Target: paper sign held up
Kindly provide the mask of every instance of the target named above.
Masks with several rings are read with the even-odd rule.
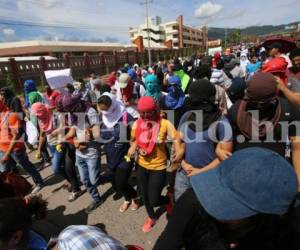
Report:
[[[61,89],[65,87],[68,83],[71,83],[71,85],[74,81],[71,74],[71,70],[69,67],[68,69],[58,70],[49,70],[44,72],[45,74],[46,79],[49,85],[52,89]]]

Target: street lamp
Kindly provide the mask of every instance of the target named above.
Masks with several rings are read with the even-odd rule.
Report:
[[[145,5],[146,7],[146,18],[147,28],[148,44],[148,56],[149,66],[153,65],[152,64],[151,56],[150,39],[149,21],[149,4],[153,2],[153,0],[146,0],[140,5]]]

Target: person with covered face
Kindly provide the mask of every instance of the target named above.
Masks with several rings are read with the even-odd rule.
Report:
[[[125,201],[120,207],[119,211],[123,213],[131,206],[131,210],[136,211],[139,206],[137,197],[137,193],[129,183],[129,180],[133,166],[133,162],[126,159],[127,153],[130,146],[129,142],[130,136],[130,127],[133,123],[134,119],[126,110],[122,102],[113,95],[109,93],[105,93],[99,98],[97,108],[102,116],[102,122],[100,127],[101,139],[103,140],[104,148],[106,155],[108,167],[113,171],[113,188],[124,197]]]
[[[157,219],[157,215],[154,210],[155,207],[164,205],[169,214],[171,211],[171,202],[169,196],[162,196],[161,194],[166,182],[166,174],[167,158],[166,145],[167,137],[173,140],[175,152],[172,159],[174,162],[178,162],[183,156],[183,151],[180,145],[178,134],[172,123],[167,120],[161,118],[159,109],[154,99],[149,96],[141,98],[138,103],[138,109],[140,116],[137,121],[133,125],[131,136],[132,144],[128,152],[128,156],[136,158],[137,168],[137,176],[139,188],[142,199],[147,211],[148,217],[143,226],[142,230],[146,233],[151,231]]]
[[[218,167],[191,177],[191,188],[184,193],[175,204],[173,212],[166,227],[154,246],[153,250],[179,250],[183,248],[189,250],[225,250],[229,249],[244,250],[294,250],[299,249],[300,232],[299,227],[300,218],[299,214],[300,208],[295,206],[298,186],[297,176],[292,166],[283,158],[271,150],[254,147],[237,151],[228,159],[222,162]]]
[[[189,90],[189,96],[186,101],[186,105],[189,111],[186,112],[182,117],[179,124],[179,129],[181,138],[184,144],[185,151],[184,158],[181,164],[181,168],[178,169],[175,182],[175,199],[178,200],[181,195],[189,188],[191,187],[189,176],[209,170],[218,166],[220,162],[220,159],[223,160],[229,157],[232,150],[232,133],[230,124],[226,117],[222,116],[222,114],[215,102],[215,95],[216,91],[214,85],[207,80],[203,79],[192,83]],[[228,154],[219,155],[219,158],[216,154],[216,147],[225,150]]]
[[[92,198],[92,203],[84,210],[88,213],[92,212],[104,202],[103,198],[100,195],[97,187],[100,182],[100,174],[101,162],[100,145],[98,141],[97,141],[100,136],[100,123],[99,116],[96,110],[88,104],[81,100],[81,96],[72,96],[67,94],[63,96],[58,105],[64,112],[70,113],[71,127],[69,131],[61,141],[65,141],[74,138],[74,143],[76,150],[76,165],[78,169],[81,181],[85,186]]]
[[[237,150],[250,147],[260,147],[267,148],[276,152],[284,158],[286,155],[286,142],[288,138],[291,142],[291,157],[290,159],[300,179],[300,132],[294,124],[300,121],[300,113],[298,108],[290,103],[284,98],[276,96],[278,92],[276,80],[272,74],[268,73],[257,73],[247,82],[245,95],[243,99],[235,103],[228,112],[228,117],[233,129],[233,133],[234,151]]]
[[[65,179],[70,187],[70,193],[68,199],[71,202],[77,199],[81,194],[81,192],[75,169],[75,148],[67,142],[60,142],[60,138],[64,135],[65,129],[65,123],[63,115],[58,113],[54,114],[50,106],[40,103],[36,103],[32,105],[31,110],[32,114],[37,118],[40,130],[40,135],[37,153],[40,156],[43,146],[44,148],[47,140],[47,142],[52,156],[51,163],[52,170],[55,175],[59,175]]]

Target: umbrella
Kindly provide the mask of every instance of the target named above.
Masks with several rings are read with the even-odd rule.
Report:
[[[282,50],[281,52],[285,54],[290,52],[297,47],[295,42],[291,39],[285,38],[270,38],[266,40],[258,47],[263,47],[267,49],[271,44],[276,43],[280,43],[282,46]]]

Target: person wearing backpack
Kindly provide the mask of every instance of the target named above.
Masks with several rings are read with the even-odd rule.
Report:
[[[104,93],[98,100],[98,104],[97,106],[98,110],[102,115],[102,123],[100,127],[101,135],[104,145],[104,150],[106,154],[108,167],[113,171],[113,186],[117,192],[124,196],[125,200],[119,209],[122,213],[126,211],[131,204],[131,210],[136,211],[139,206],[137,198],[137,193],[133,187],[128,183],[134,163],[130,160],[126,160],[127,153],[130,146],[129,142],[130,138],[130,125],[134,122],[134,118],[126,111],[122,102],[116,99],[116,97],[109,93]]]
[[[17,113],[11,111],[5,104],[1,99],[0,102],[0,171],[3,172],[11,171],[13,166],[15,162],[23,168],[32,178],[35,184],[35,186],[31,193],[36,193],[40,191],[44,185],[44,183],[40,174],[32,163],[29,159],[26,150],[23,138],[22,137],[22,121],[20,117]]]

